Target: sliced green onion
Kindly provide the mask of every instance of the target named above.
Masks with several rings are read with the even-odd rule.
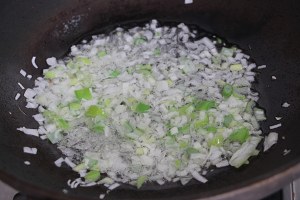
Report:
[[[217,131],[217,130],[216,126],[210,126],[206,127],[206,130],[210,133],[216,133]]]
[[[136,127],[134,131],[136,131],[134,132],[140,135],[144,134],[145,132],[146,131],[138,127]]]
[[[194,106],[191,104],[187,104],[183,106],[178,109],[179,114],[182,115],[186,115],[192,113],[194,109]]]
[[[140,69],[142,70],[138,70],[138,73],[145,75],[143,76],[148,76],[152,74],[152,72],[148,70],[146,70]]]
[[[216,102],[214,101],[204,100],[206,101],[201,101],[196,103],[195,105],[195,109],[196,111],[207,110],[211,109],[216,107]]]
[[[93,127],[92,130],[96,133],[100,134],[104,133],[104,128],[106,127],[99,125],[97,125]]]
[[[127,121],[123,124],[123,126],[125,129],[127,133],[129,133],[133,132],[134,129],[133,128],[131,124]]]
[[[69,127],[70,127],[68,122],[65,120],[61,118],[58,118],[56,121],[57,124],[60,129],[65,130],[69,129]]]
[[[134,45],[140,45],[146,42],[147,41],[143,38],[135,38],[134,41]]]
[[[208,126],[209,120],[209,116],[203,111],[201,111],[199,116],[200,118],[200,120],[196,120],[194,123],[195,130],[196,129],[198,129],[206,126],[207,124]]]
[[[99,167],[98,166],[98,160],[93,159],[89,158],[84,159],[88,162],[87,163],[88,168],[94,171],[100,171]]]
[[[87,173],[84,178],[85,178],[85,181],[90,182],[94,182],[98,181],[101,177],[101,175],[99,171],[91,171]]]
[[[106,99],[104,100],[104,104],[106,107],[110,106],[111,102],[111,100],[110,99]]]
[[[176,161],[175,159],[175,167],[177,170],[181,168],[181,160],[177,159]]]
[[[92,95],[89,88],[81,88],[83,89],[75,90],[75,96],[78,98],[76,99],[82,100],[80,99],[90,100],[92,99]]]
[[[71,102],[69,105],[70,110],[77,111],[75,110],[80,110],[81,108],[81,104],[78,102]]]
[[[151,107],[149,107],[151,106],[143,103],[138,103],[135,108],[135,112],[140,113],[144,113],[148,112]]]
[[[141,176],[139,177],[138,177],[136,185],[138,189],[142,187],[142,186],[148,179],[148,177],[146,176]]]
[[[62,118],[60,117],[55,113],[51,111],[45,110],[43,113],[43,114],[49,121],[54,122],[56,126],[62,130],[66,130],[70,128],[70,126],[68,122]]]
[[[104,51],[99,51],[97,54],[98,57],[101,58],[107,55],[107,52],[103,50]]]
[[[148,76],[152,74],[152,66],[149,64],[141,64],[143,65],[138,65],[137,68],[137,72],[146,76]]]
[[[52,79],[56,77],[56,75],[54,71],[48,71],[44,73],[44,77],[47,79]]]
[[[143,65],[139,65],[138,68],[141,69],[146,70],[150,70],[151,71],[152,70],[152,66],[149,64],[141,64]]]
[[[126,132],[128,132],[129,133],[134,131],[134,129],[131,124],[127,121],[127,122],[124,123],[123,126],[125,128]]]
[[[249,137],[250,136],[249,131],[247,128],[243,127],[243,128],[238,129],[232,132],[228,138],[230,140],[234,142],[244,143]]]
[[[161,55],[161,53],[160,49],[155,49],[154,51],[154,55],[157,56]]]
[[[190,129],[190,125],[192,124],[188,123],[184,125],[183,126],[178,128],[178,132],[183,134],[188,133]]]
[[[232,114],[230,114],[225,116],[224,115],[223,124],[225,127],[230,127],[231,124],[234,118]]]
[[[182,150],[183,149],[187,148],[189,144],[187,144],[189,143],[185,141],[181,141],[179,144],[179,146]]]
[[[110,75],[110,76],[114,78],[118,77],[121,73],[119,70],[115,70],[111,72]]]
[[[238,93],[237,92],[233,92],[232,96],[233,96],[241,100],[247,99],[246,98],[246,96]]]
[[[220,134],[216,135],[215,135],[213,139],[212,139],[207,143],[211,146],[215,146],[219,147],[223,145],[224,139],[224,137]]]
[[[85,57],[79,57],[78,56],[77,61],[83,64],[87,65],[91,64],[91,60],[89,58]]]
[[[77,82],[79,82],[77,78],[71,78],[69,83],[71,84],[69,85],[75,85],[79,83]]]
[[[244,67],[240,64],[234,64],[230,65],[230,70],[233,71],[241,71],[243,68]]]
[[[105,114],[103,110],[99,107],[95,105],[91,105],[87,110],[85,113],[85,116],[95,118],[93,117],[99,116],[103,116],[101,117],[105,116]]]
[[[228,84],[225,84],[222,90],[222,96],[226,98],[228,98],[232,95],[233,91],[233,89],[232,85]]]

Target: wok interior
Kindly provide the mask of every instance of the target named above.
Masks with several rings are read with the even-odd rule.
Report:
[[[99,194],[105,191],[105,187],[80,188],[73,190],[67,188],[66,183],[68,179],[75,179],[78,175],[65,166],[61,168],[56,168],[53,162],[62,155],[51,143],[32,137],[26,136],[15,130],[19,127],[38,128],[37,123],[30,117],[37,111],[25,108],[26,102],[24,97],[14,101],[15,94],[24,92],[18,87],[17,82],[21,83],[26,87],[32,87],[34,83],[18,74],[21,68],[36,78],[41,76],[43,68],[47,67],[44,59],[54,56],[60,58],[68,52],[71,45],[94,33],[105,33],[120,25],[146,22],[152,19],[157,19],[162,22],[183,22],[190,25],[195,25],[207,31],[227,39],[231,43],[236,44],[252,57],[258,65],[263,64],[268,65],[266,69],[259,71],[256,82],[253,86],[260,94],[259,106],[265,108],[268,120],[261,124],[264,133],[269,133],[268,126],[277,123],[274,116],[282,116],[283,127],[277,130],[280,136],[285,136],[285,140],[280,139],[278,144],[270,151],[251,159],[250,165],[238,169],[226,168],[212,172],[208,177],[209,181],[205,184],[201,184],[194,181],[183,187],[178,183],[172,183],[162,186],[155,184],[148,184],[140,190],[128,185],[124,185],[107,196],[108,199],[162,199],[166,198],[179,199],[189,199],[212,196],[243,187],[284,171],[299,162],[300,148],[298,144],[300,140],[297,123],[300,118],[300,108],[297,103],[300,99],[300,78],[299,40],[300,31],[298,26],[300,17],[298,13],[300,3],[292,1],[283,2],[278,0],[268,1],[196,1],[192,4],[184,5],[184,0],[175,0],[163,1],[155,0],[137,1],[133,0],[121,1],[116,0],[94,1],[66,1],[62,2],[57,0],[44,2],[31,0],[26,2],[8,1],[2,9],[0,23],[5,31],[1,33],[2,40],[0,78],[1,82],[0,103],[2,109],[0,133],[0,177],[17,188],[38,196],[47,196],[52,195],[57,198],[88,199],[98,199]],[[299,169],[290,176],[281,178],[277,184],[270,183],[269,187],[255,193],[259,197],[277,189],[299,173]],[[38,147],[38,155],[34,156],[23,154],[23,146]],[[31,56],[36,56],[39,69],[34,69],[31,64]],[[288,109],[282,109],[281,104],[286,101],[292,104]],[[282,156],[284,149],[292,149],[291,153],[286,156]],[[29,160],[32,164],[28,167],[23,164],[25,160]],[[62,191],[65,187],[70,192],[64,196]],[[276,81],[271,80],[272,75],[277,77]]]

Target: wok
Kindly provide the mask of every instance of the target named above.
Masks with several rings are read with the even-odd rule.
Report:
[[[0,49],[0,105],[1,109],[0,134],[0,179],[11,185],[17,189],[34,197],[45,199],[85,200],[94,199],[99,199],[99,194],[105,191],[104,187],[100,186],[88,188],[69,189],[66,184],[68,179],[75,179],[77,175],[66,166],[58,168],[52,163],[62,155],[52,144],[34,137],[27,136],[15,130],[22,126],[35,128],[39,125],[30,117],[38,111],[25,108],[26,102],[23,96],[18,101],[14,100],[15,94],[25,92],[17,85],[18,81],[26,87],[32,87],[34,83],[33,79],[41,76],[43,68],[47,67],[44,59],[54,56],[59,58],[66,54],[71,45],[92,34],[106,32],[118,26],[128,26],[156,18],[163,23],[172,22],[183,22],[197,27],[226,39],[231,43],[237,44],[259,64],[267,64],[267,68],[259,71],[256,82],[253,86],[260,94],[259,106],[265,108],[268,120],[261,124],[264,134],[269,132],[269,125],[277,123],[274,116],[282,116],[282,126],[276,130],[280,136],[279,143],[269,151],[251,159],[251,163],[239,169],[227,168],[216,170],[208,176],[209,182],[203,184],[193,181],[185,186],[175,183],[159,186],[155,184],[148,184],[140,190],[128,185],[124,185],[107,195],[107,199],[215,199],[257,199],[273,192],[300,175],[300,133],[299,129],[300,121],[300,37],[300,2],[293,0],[282,1],[278,0],[226,0],[195,0],[193,4],[184,5],[184,0],[103,0],[99,1],[87,0],[53,0],[49,1],[39,0],[1,0],[0,5],[1,44]],[[23,154],[23,146],[35,147],[39,150],[36,156]],[[34,77],[31,81],[19,74],[21,68]],[[33,56],[37,57],[38,70],[30,64]],[[288,108],[280,107],[283,102],[288,102],[292,105]],[[285,149],[292,150],[288,155],[282,156]],[[23,165],[25,160],[30,161],[30,166]],[[271,75],[277,76],[277,81],[272,81]],[[68,194],[63,193],[62,189],[68,189]]]

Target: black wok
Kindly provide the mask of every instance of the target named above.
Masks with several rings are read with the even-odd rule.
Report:
[[[21,76],[19,72],[21,68],[36,78],[42,74],[42,69],[46,67],[45,59],[52,56],[61,57],[67,53],[71,45],[92,34],[111,30],[115,27],[130,22],[144,22],[154,18],[164,22],[182,22],[200,27],[204,30],[225,38],[231,43],[237,44],[259,64],[267,64],[267,68],[260,71],[256,83],[252,86],[262,95],[258,105],[266,109],[268,120],[262,123],[262,128],[265,134],[269,132],[268,126],[277,123],[274,116],[283,116],[281,122],[283,126],[276,131],[281,135],[278,143],[271,151],[262,154],[252,159],[250,164],[239,169],[227,168],[215,171],[209,175],[209,183],[201,184],[195,181],[183,187],[176,183],[159,186],[155,184],[149,184],[139,190],[127,185],[123,185],[108,195],[106,199],[198,199],[202,198],[213,199],[258,199],[278,189],[300,175],[300,47],[300,1],[290,0],[285,1],[277,0],[214,0],[194,0],[194,4],[184,5],[184,0],[77,0],[53,0],[49,1],[41,0],[1,0],[0,5],[0,88],[0,179],[6,182],[19,190],[32,196],[41,198],[74,200],[79,199],[99,199],[99,194],[105,191],[103,187],[81,188],[71,190],[66,186],[67,179],[77,177],[67,166],[57,169],[53,163],[61,154],[51,143],[16,132],[16,128],[23,126],[35,128],[37,125],[30,116],[36,113],[36,110],[25,109],[26,102],[23,96],[17,101],[13,100],[17,93],[24,93],[16,83],[20,82],[26,87],[32,87],[34,82]],[[37,147],[39,153],[35,156],[23,154],[23,146]],[[31,57],[36,56],[39,69],[32,68]],[[280,106],[285,100],[292,105],[284,109]],[[282,156],[284,149],[291,149],[290,154]],[[31,166],[24,166],[25,160],[31,161]],[[271,75],[277,76],[277,80],[272,82]],[[68,193],[64,194],[62,189],[67,189]],[[285,140],[281,139],[284,135]]]

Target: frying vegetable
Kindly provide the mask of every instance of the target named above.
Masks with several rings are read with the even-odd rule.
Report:
[[[202,174],[204,169],[229,165],[239,167],[248,162],[249,157],[257,154],[256,146],[261,138],[258,121],[266,119],[264,110],[256,108],[257,95],[250,90],[254,75],[251,71],[253,67],[247,56],[235,47],[226,46],[219,49],[224,40],[196,37],[184,23],[174,27],[159,27],[157,21],[153,21],[144,27],[134,27],[127,30],[119,28],[109,34],[92,36],[91,41],[72,46],[70,55],[60,60],[53,58],[47,60],[51,65],[49,69],[44,69],[44,77],[36,80],[34,89],[27,89],[24,94],[30,107],[38,108],[40,114],[33,116],[40,126],[38,130],[18,129],[30,134],[47,138],[59,148],[69,159],[68,164],[83,178],[70,185],[80,184],[82,186],[97,184],[106,184],[110,190],[119,186],[119,182],[128,183],[140,188],[147,182],[154,181],[163,185],[167,180],[186,184],[192,177],[204,184],[207,180]],[[276,138],[272,136],[268,144],[274,142]],[[102,172],[108,176],[100,180]]]

